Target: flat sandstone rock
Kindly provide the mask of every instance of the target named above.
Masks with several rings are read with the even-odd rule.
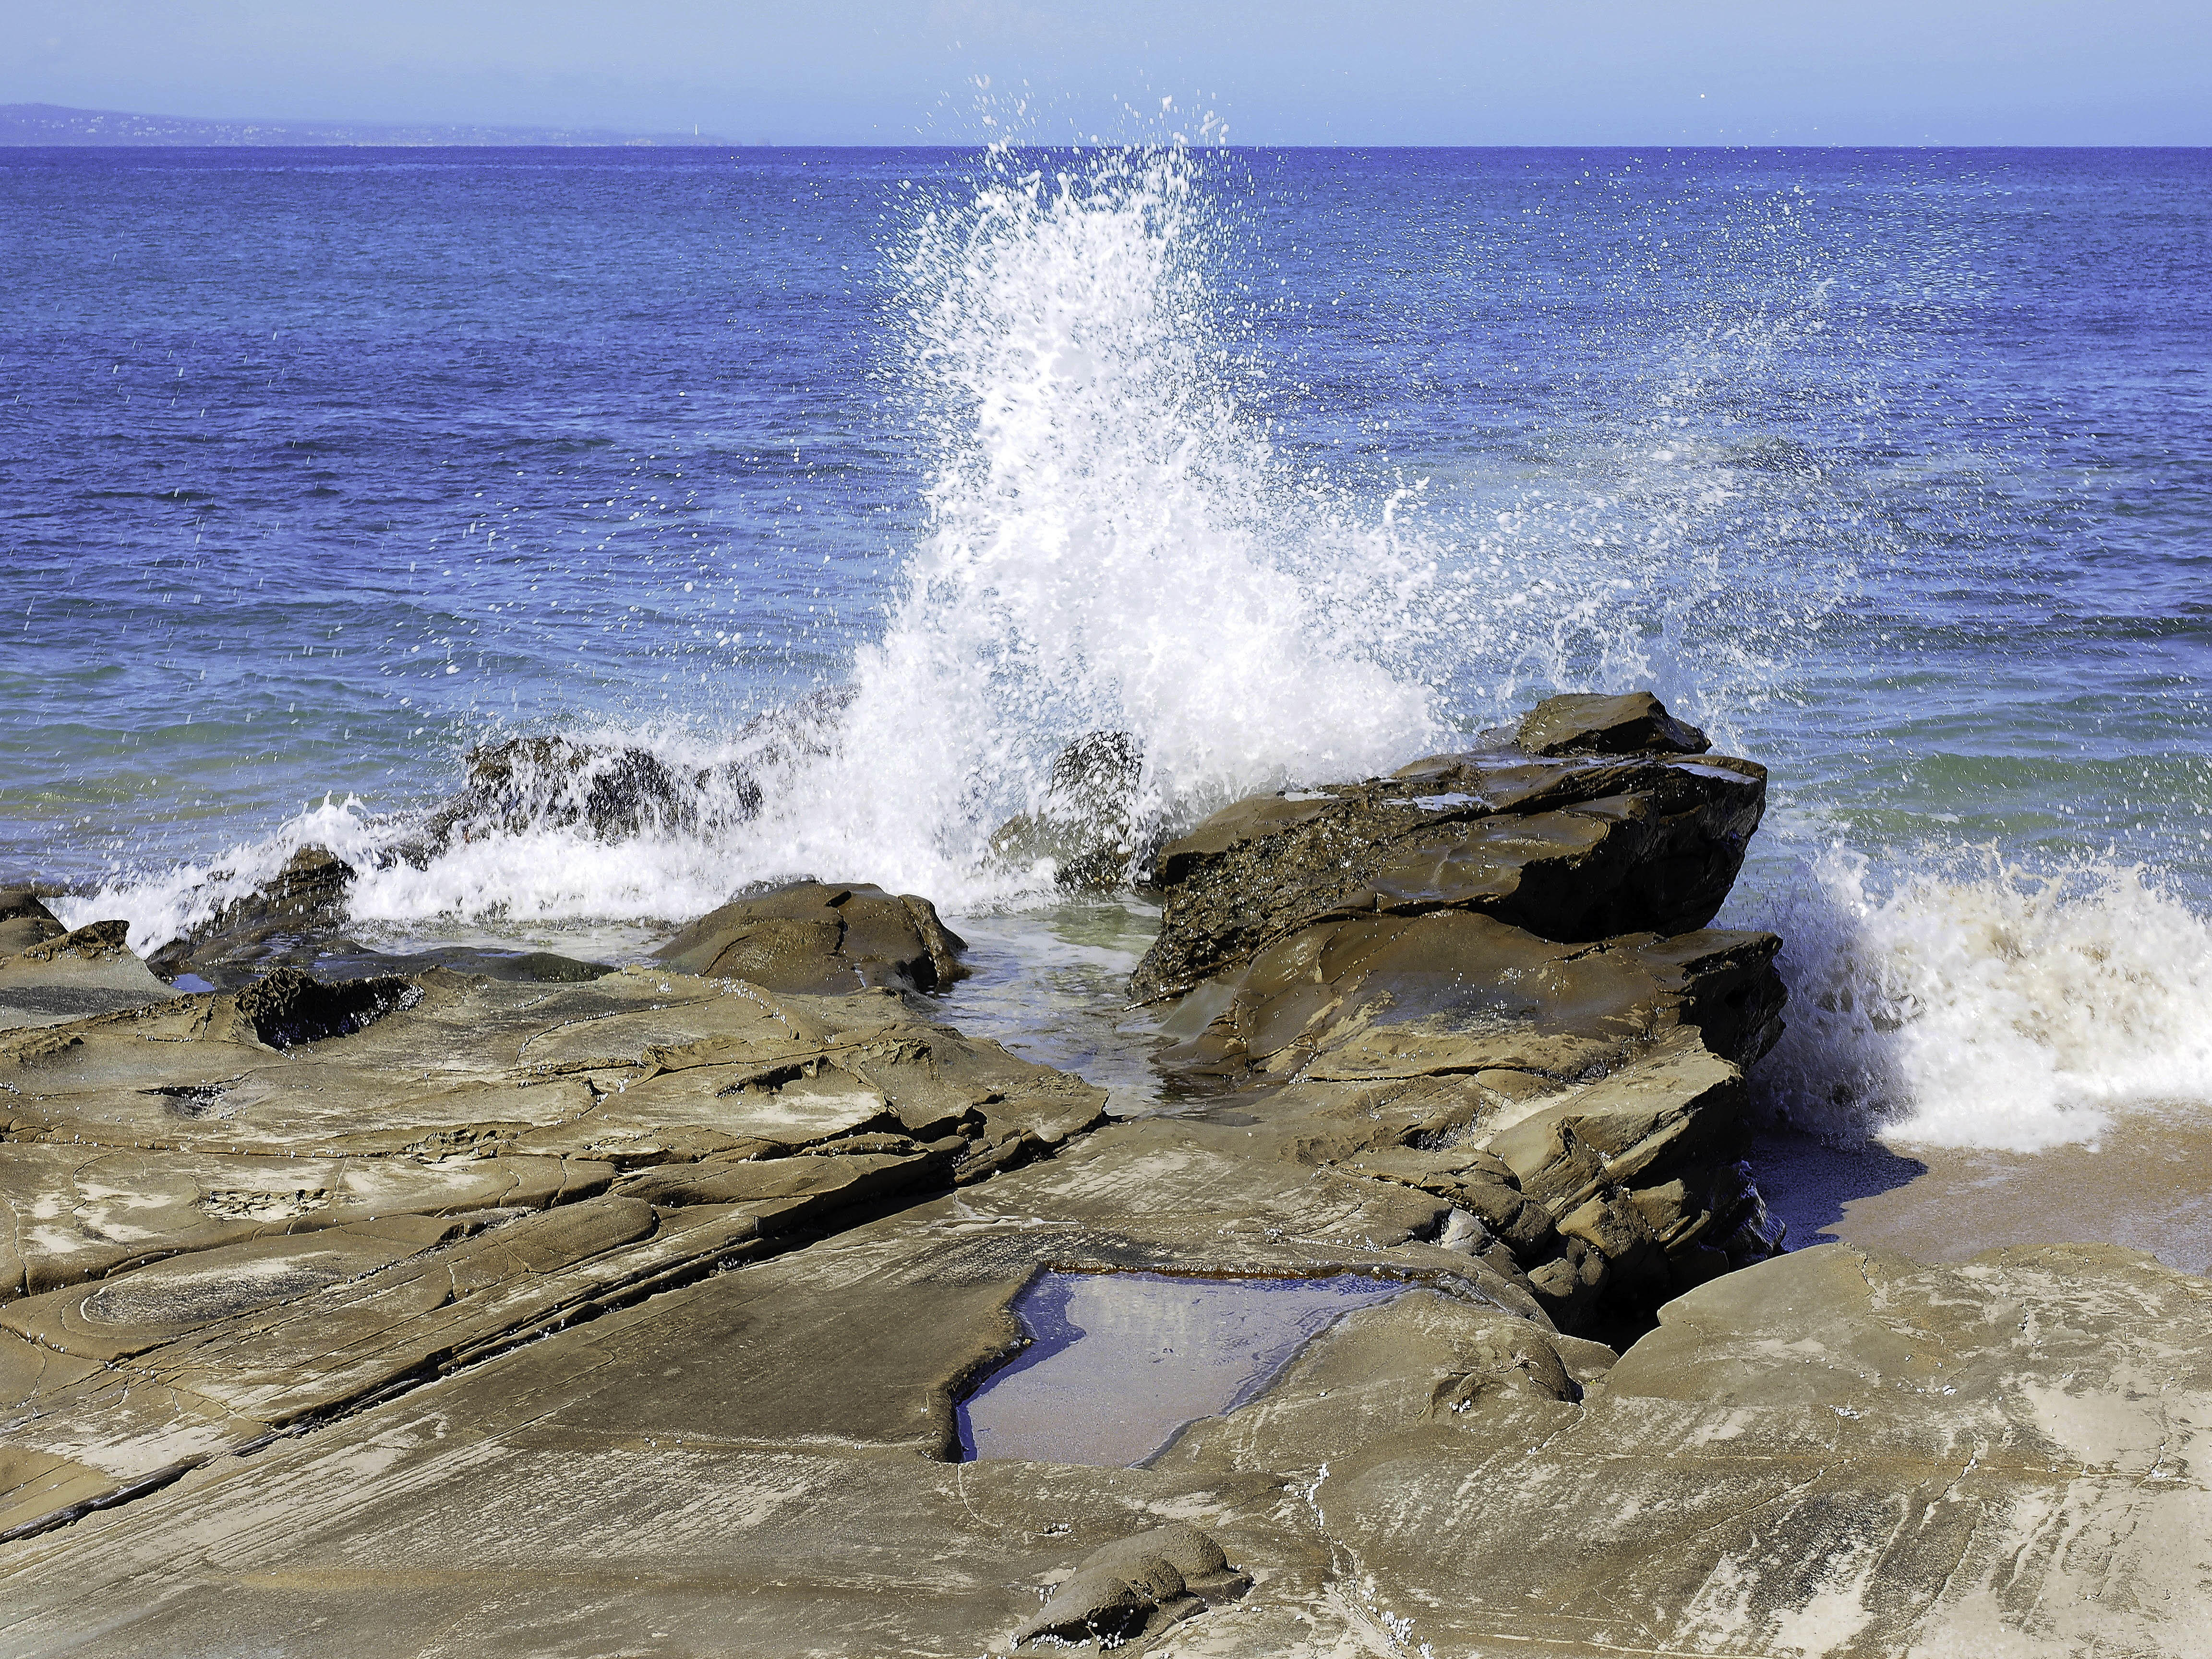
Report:
[[[1099,1090],[938,1024],[917,986],[945,981],[957,946],[922,903],[866,887],[810,884],[733,902],[645,968],[546,983],[431,969],[337,984],[282,967],[219,994],[162,995],[0,1036],[0,1652],[417,1655],[1171,1652],[1197,1655],[2199,1653],[2211,1559],[2212,1286],[2112,1247],[2004,1250],[1936,1267],[1837,1245],[1784,1255],[1747,1167],[1745,1075],[1784,1016],[1771,937],[1709,929],[1763,799],[1763,775],[1638,696],[1553,701],[1483,749],[1346,789],[1243,802],[1162,860],[1170,923],[1139,992],[1168,995],[1174,1113],[1109,1121]],[[1033,1456],[960,1462],[958,1403],[1025,1347],[1015,1301],[1039,1275],[1136,1272],[1266,1280],[1360,1277],[1395,1289],[1322,1329],[1231,1410],[1193,1422],[1139,1468],[1100,1468],[1043,1413]],[[1139,1352],[1171,1331],[1074,1331],[1053,1363],[1081,1376],[1096,1342]],[[18,904],[19,956],[63,937]]]

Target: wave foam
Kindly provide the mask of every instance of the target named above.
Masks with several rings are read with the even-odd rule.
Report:
[[[1877,890],[1864,857],[1836,847],[1806,867],[1794,897],[1764,921],[1786,940],[1780,965],[1792,992],[1786,1036],[1755,1079],[1772,1109],[1795,1124],[1839,1139],[1874,1133],[1907,1142],[2026,1152],[2096,1139],[2122,1109],[2212,1103],[2212,923],[2147,880],[2140,869],[2100,862],[2053,875],[2034,875],[1982,853],[1978,868],[1953,861]]]
[[[361,922],[683,918],[712,907],[745,883],[805,875],[874,881],[962,909],[1000,905],[1049,887],[1049,872],[995,867],[987,855],[992,830],[1041,802],[1056,753],[1090,732],[1127,732],[1142,755],[1139,823],[1170,826],[1291,777],[1331,781],[1395,765],[1441,731],[1415,648],[1433,567],[1395,500],[1364,517],[1278,459],[1243,393],[1255,374],[1215,289],[1224,219],[1197,185],[1200,159],[1171,145],[1050,157],[1001,147],[967,193],[950,193],[916,215],[896,262],[906,391],[933,458],[926,523],[881,639],[858,650],[850,688],[816,708],[805,740],[776,745],[751,726],[726,741],[681,732],[581,733],[532,740],[549,753],[595,743],[634,757],[566,778],[507,780],[476,813],[377,817],[327,802],[222,859],[111,886],[96,908],[128,914],[143,949],[198,924],[312,843],[357,866],[351,913]],[[590,791],[640,771],[671,786],[619,834],[594,821]],[[732,811],[727,778],[742,775],[746,810]]]

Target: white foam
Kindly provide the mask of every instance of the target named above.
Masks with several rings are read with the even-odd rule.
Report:
[[[2067,1142],[2094,1142],[2117,1113],[2132,1109],[2212,1105],[2212,924],[2131,867],[2098,862],[2056,874],[2033,875],[1984,854],[1878,885],[1864,857],[1835,847],[1807,867],[1791,900],[1762,921],[1785,939],[1781,966],[1791,990],[1784,1040],[1753,1076],[1772,1107],[1802,1127],[1851,1139],[1872,1132],[1900,1142],[2030,1152]]]
[[[349,860],[367,861],[380,855],[384,836],[358,800],[326,799],[307,806],[265,839],[239,844],[205,863],[187,861],[151,872],[121,872],[90,894],[48,899],[46,904],[67,927],[82,927],[94,921],[123,918],[130,922],[128,943],[143,955],[208,922],[227,904],[249,896],[274,878],[294,854],[307,846],[322,846]]]
[[[1197,181],[1197,159],[1176,148],[1095,152],[1051,173],[1002,149],[973,185],[914,222],[895,263],[912,411],[933,450],[926,524],[880,638],[857,651],[850,700],[768,731],[575,730],[577,740],[649,750],[687,792],[685,814],[603,840],[555,788],[518,822],[485,822],[410,858],[421,819],[326,799],[260,842],[55,905],[71,924],[125,915],[137,949],[156,947],[273,877],[298,848],[321,844],[356,865],[354,922],[383,930],[476,925],[522,938],[548,925],[684,921],[750,882],[811,874],[928,894],[953,913],[1006,906],[1045,886],[1045,872],[996,870],[983,855],[991,829],[1039,799],[1055,751],[1088,731],[1129,732],[1144,750],[1143,811],[1170,826],[1249,792],[1370,775],[1451,740],[1437,724],[1444,684],[1463,719],[1500,715],[1548,689],[1654,685],[1729,746],[1738,718],[1780,692],[1796,641],[1823,626],[1884,515],[1807,465],[1777,482],[1753,454],[1686,424],[1752,384],[1783,407],[1833,367],[1790,368],[1826,305],[1815,286],[1796,311],[1722,315],[1645,414],[1656,466],[1634,446],[1574,445],[1525,487],[1492,480],[1497,514],[1447,524],[1413,491],[1364,507],[1277,455],[1249,398],[1257,374],[1221,284],[1229,225]],[[2212,1097],[2212,936],[2203,919],[2124,868],[2081,869],[2053,884],[1999,867],[1934,866],[1881,884],[1861,859],[1837,851],[1817,861],[1781,914],[1790,1030],[1756,1079],[1775,1108],[1824,1133],[2022,1149],[2094,1139],[2118,1110]],[[758,815],[737,810],[720,775],[734,764],[759,786]]]

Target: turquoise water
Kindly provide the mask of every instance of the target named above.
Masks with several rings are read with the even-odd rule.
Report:
[[[999,930],[1002,988],[1032,956],[1105,951],[1065,971],[1103,997],[1143,923],[1040,920],[1041,880],[984,868],[982,838],[1036,794],[1053,752],[1085,730],[1130,730],[1146,748],[1146,810],[1171,826],[1245,790],[1400,764],[1556,687],[1645,685],[1774,772],[1774,808],[1731,919],[1784,926],[1798,1006],[1764,1086],[1802,1120],[2025,1147],[2089,1135],[2116,1110],[2212,1096],[2212,161],[2202,152],[0,152],[3,559],[15,646],[0,666],[0,875],[66,881],[148,949],[307,840],[336,844],[362,867],[356,923],[394,938],[541,937],[619,954],[755,879],[808,872],[921,890]],[[410,863],[408,817],[454,787],[468,747],[517,731],[647,746],[681,771],[743,763],[766,785],[763,807],[610,842],[550,823]],[[838,694],[806,722],[747,723],[823,690]]]

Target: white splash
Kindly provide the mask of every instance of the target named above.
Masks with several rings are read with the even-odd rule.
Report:
[[[873,870],[958,902],[992,896],[980,872],[985,835],[1031,799],[1054,751],[1089,730],[1129,732],[1143,752],[1146,804],[1154,815],[1182,816],[1290,777],[1342,778],[1399,760],[1437,728],[1419,680],[1394,671],[1428,566],[1394,520],[1356,526],[1291,477],[1238,398],[1239,362],[1211,283],[1218,221],[1194,185],[1195,159],[1174,149],[1098,152],[1051,173],[1001,150],[970,199],[941,204],[921,222],[901,267],[908,300],[908,375],[938,453],[927,500],[930,521],[883,640],[860,653],[854,697],[832,761],[772,805],[766,823],[804,864]]]
[[[2212,924],[2147,881],[2139,869],[2100,862],[2055,876],[2033,876],[1984,854],[1978,866],[1917,872],[1878,891],[1865,858],[1836,848],[1814,861],[1784,912],[1765,920],[1786,939],[1780,966],[1792,989],[1785,1038],[1753,1077],[1774,1106],[1802,1127],[1848,1139],[1875,1131],[1898,1141],[2029,1152],[2069,1142],[2094,1142],[2118,1111],[2168,1105],[2212,1106]]]
[[[230,903],[249,897],[276,877],[294,854],[308,846],[322,847],[350,861],[379,857],[384,836],[358,800],[350,797],[341,802],[327,796],[319,804],[311,804],[264,839],[237,845],[206,862],[184,861],[152,872],[121,873],[91,893],[47,899],[47,908],[71,928],[118,917],[129,921],[128,944],[143,955],[204,926]]]

